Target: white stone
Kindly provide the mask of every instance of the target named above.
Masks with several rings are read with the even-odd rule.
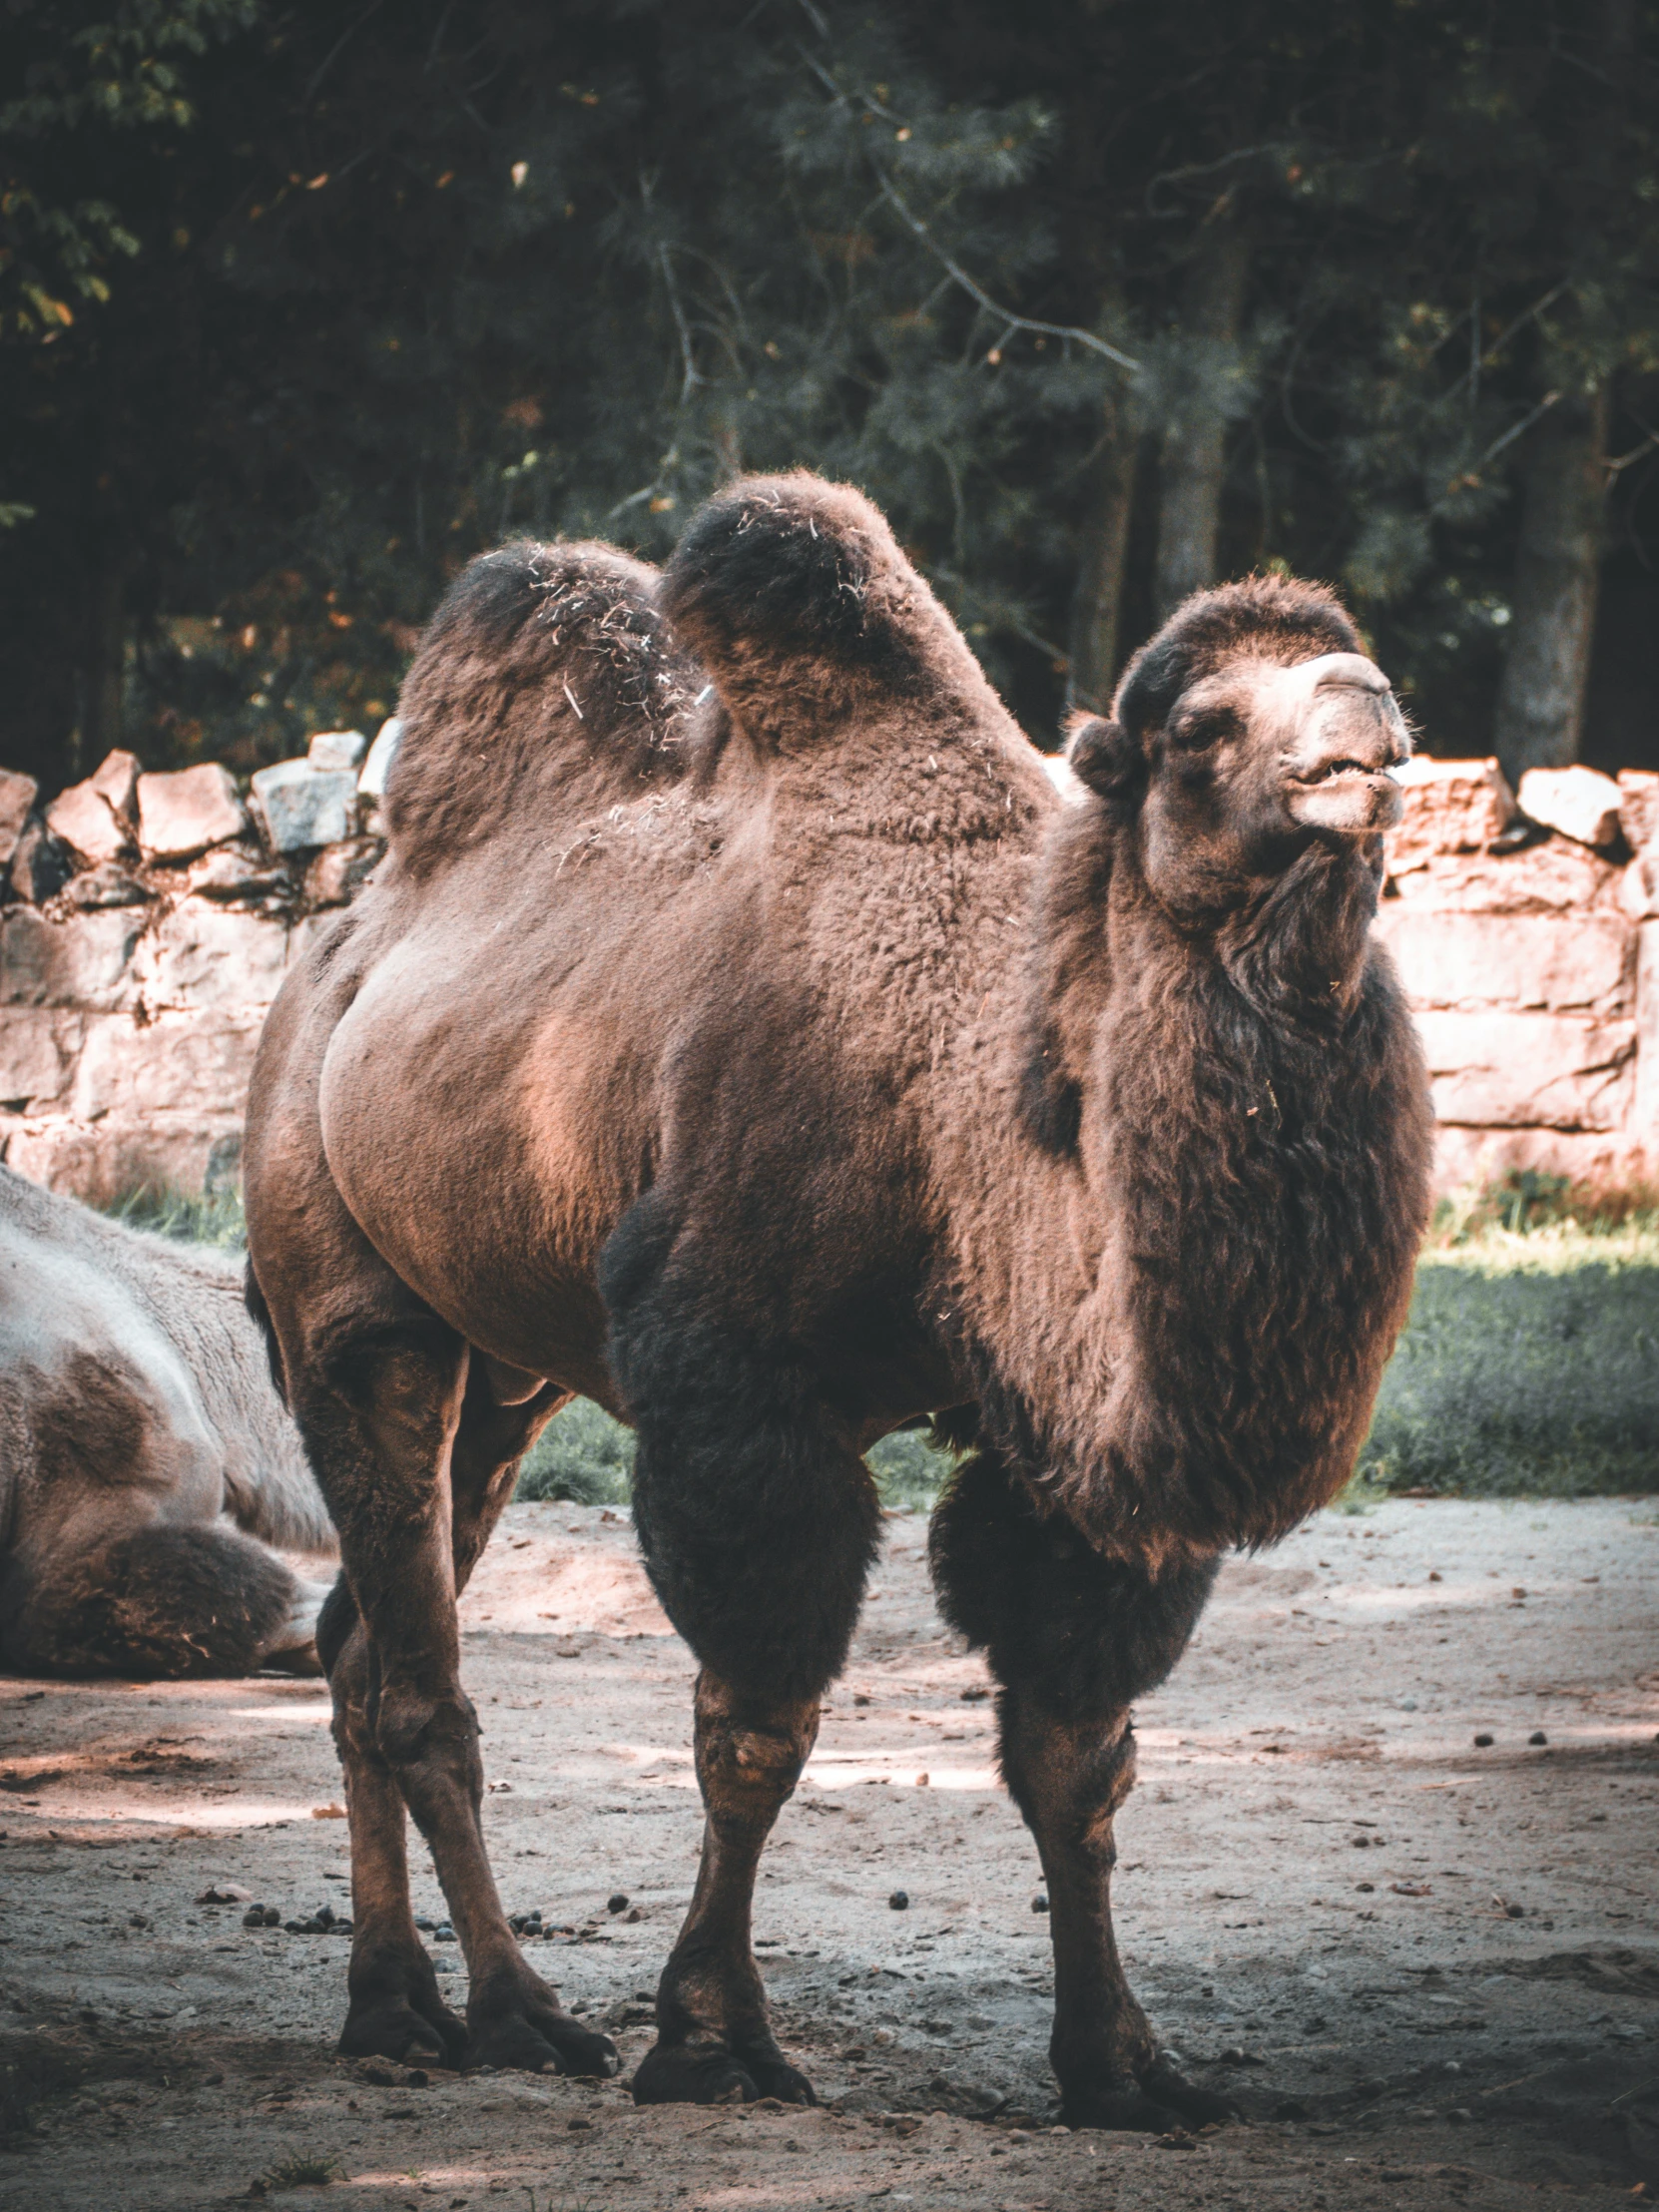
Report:
[[[1625,838],[1635,852],[1659,840],[1659,772],[1623,769],[1617,773],[1616,780],[1619,792],[1621,825]]]
[[[7,1143],[6,1163],[34,1182],[104,1207],[142,1186],[199,1192],[214,1178],[217,1164],[239,1159],[240,1127],[235,1116],[148,1115],[131,1121],[112,1116],[90,1125],[57,1116],[17,1124]]]
[[[141,775],[138,781],[139,836],[145,855],[163,859],[183,859],[242,834],[249,822],[232,777],[221,765],[210,763],[182,771]]]
[[[285,966],[287,925],[282,919],[191,899],[184,900],[142,944],[134,969],[147,1004],[154,1008],[243,1009],[268,1007],[279,988]]]
[[[0,867],[4,867],[14,853],[38,794],[37,780],[18,772],[0,769]]]
[[[1521,810],[1528,818],[1592,848],[1601,849],[1614,844],[1620,835],[1620,789],[1613,779],[1581,765],[1557,769],[1531,769],[1522,776],[1518,796]]]
[[[280,762],[254,775],[252,790],[265,824],[269,842],[277,852],[299,851],[341,841],[355,830],[356,777],[348,770],[322,770],[303,759]]]
[[[14,895],[38,906],[43,905],[61,889],[73,872],[73,861],[68,849],[47,828],[37,815],[28,822],[12,855],[10,866],[10,883]]]
[[[242,1115],[264,1015],[260,1010],[241,1012],[164,1011],[143,1023],[125,1014],[90,1015],[70,1107],[74,1118],[90,1123],[111,1114],[135,1119],[153,1113],[183,1114],[195,1118]]]
[[[34,1111],[64,1099],[69,1092],[84,1037],[87,1017],[58,1009],[12,1005],[0,1017],[0,1099],[10,1111]]]
[[[143,914],[126,908],[81,914],[54,921],[31,909],[14,910],[0,922],[0,1005],[30,1005],[109,1010],[137,1003],[138,989],[131,961],[145,922]]]
[[[1538,1126],[1589,1130],[1620,1129],[1629,1106],[1637,1027],[1634,1021],[1526,1011],[1459,1012],[1425,1009],[1414,1016],[1428,1062],[1435,1115],[1438,1121],[1488,1127]]]
[[[1509,825],[1515,814],[1515,801],[1495,758],[1440,760],[1419,753],[1389,773],[1403,794],[1402,820],[1385,835],[1387,872],[1397,875],[1425,864],[1431,854],[1483,851]]]
[[[383,795],[387,778],[401,739],[403,727],[401,718],[391,717],[382,724],[363,764],[358,780],[358,791],[367,797],[378,798]]]
[[[119,749],[111,751],[88,781],[129,829],[135,828],[137,821],[137,783],[141,766],[135,755]]]
[[[45,819],[50,830],[88,866],[99,866],[131,850],[131,833],[101,790],[90,779],[66,789],[46,808]]]
[[[308,740],[307,757],[312,766],[322,769],[357,771],[363,761],[368,741],[362,733],[354,730],[315,734]]]
[[[1390,948],[1411,1006],[1427,1008],[1487,1005],[1555,1009],[1590,1008],[1616,1016],[1630,1012],[1633,981],[1633,933],[1623,915],[1554,913],[1510,915],[1487,912],[1433,912],[1390,898],[1380,906],[1375,933]]]

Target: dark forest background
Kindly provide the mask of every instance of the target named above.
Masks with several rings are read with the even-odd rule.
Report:
[[[1650,0],[0,0],[0,761],[61,785],[125,742],[153,767],[219,756],[246,770],[292,752],[309,729],[372,725],[389,710],[418,626],[459,564],[510,532],[598,534],[660,557],[699,498],[736,470],[805,464],[858,481],[882,504],[1038,743],[1053,743],[1067,705],[1104,703],[1124,657],[1183,593],[1220,575],[1281,565],[1336,581],[1437,753],[1659,765],[1659,7]]]

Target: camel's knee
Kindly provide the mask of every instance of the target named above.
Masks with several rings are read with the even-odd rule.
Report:
[[[705,1670],[699,1677],[696,1695],[696,1758],[698,1778],[709,1814],[716,1823],[769,1826],[798,1784],[817,1737],[819,1710],[817,1699],[761,1703],[746,1698]]]
[[[961,1465],[934,1514],[929,1539],[930,1563],[943,1614],[973,1645],[986,1651],[997,1679],[1036,1696],[1057,1719],[1103,1722],[1164,1681],[1190,1640],[1214,1580],[1216,1561],[1173,1567],[1155,1579],[1133,1563],[1105,1558],[1063,1514],[1042,1512],[993,1453],[980,1451]]]
[[[375,1747],[381,1758],[402,1777],[430,1770],[477,1779],[481,1787],[480,1730],[473,1704],[458,1687],[435,1693],[408,1684],[380,1682],[369,1710]]]
[[[1126,1715],[1103,1724],[1061,1722],[1034,1701],[1006,1691],[999,1706],[1000,1764],[1008,1789],[1027,1824],[1050,1845],[1073,1851],[1108,1872],[1116,1861],[1112,1821],[1132,1791],[1136,1777],[1136,1739]]]

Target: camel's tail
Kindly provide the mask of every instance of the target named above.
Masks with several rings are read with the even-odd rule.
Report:
[[[462,573],[436,610],[403,688],[398,710],[404,730],[388,780],[384,807],[394,848],[413,864],[473,844],[509,811],[565,814],[598,811],[682,770],[681,727],[706,679],[673,640],[657,606],[658,572],[604,544],[517,542],[477,558]]]
[[[966,705],[971,713],[1004,719],[961,635],[897,544],[882,514],[859,491],[804,473],[742,479],[709,501],[692,520],[662,579],[662,603],[680,638],[704,663],[736,720],[764,750],[811,742],[850,716]]]

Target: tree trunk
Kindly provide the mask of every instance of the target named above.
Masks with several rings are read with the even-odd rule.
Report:
[[[1102,446],[1089,471],[1078,574],[1072,603],[1067,708],[1101,715],[1107,713],[1120,663],[1119,635],[1135,481],[1138,438],[1124,405],[1108,398]]]
[[[1510,641],[1497,696],[1495,750],[1512,785],[1527,768],[1565,766],[1578,759],[1598,586],[1604,500],[1604,444],[1609,414],[1606,386],[1580,401],[1561,404],[1539,427],[1527,465],[1520,541],[1513,580]]]
[[[1162,621],[1190,594],[1216,581],[1221,500],[1226,461],[1227,415],[1222,402],[1225,379],[1234,366],[1251,264],[1250,233],[1230,210],[1214,216],[1191,265],[1184,289],[1180,332],[1185,352],[1186,392],[1165,427],[1160,457],[1160,491],[1155,596],[1158,619]]]
[[[124,574],[113,564],[100,569],[93,578],[86,606],[86,647],[81,667],[76,672],[77,725],[69,740],[71,778],[85,776],[121,743],[127,631]]]

